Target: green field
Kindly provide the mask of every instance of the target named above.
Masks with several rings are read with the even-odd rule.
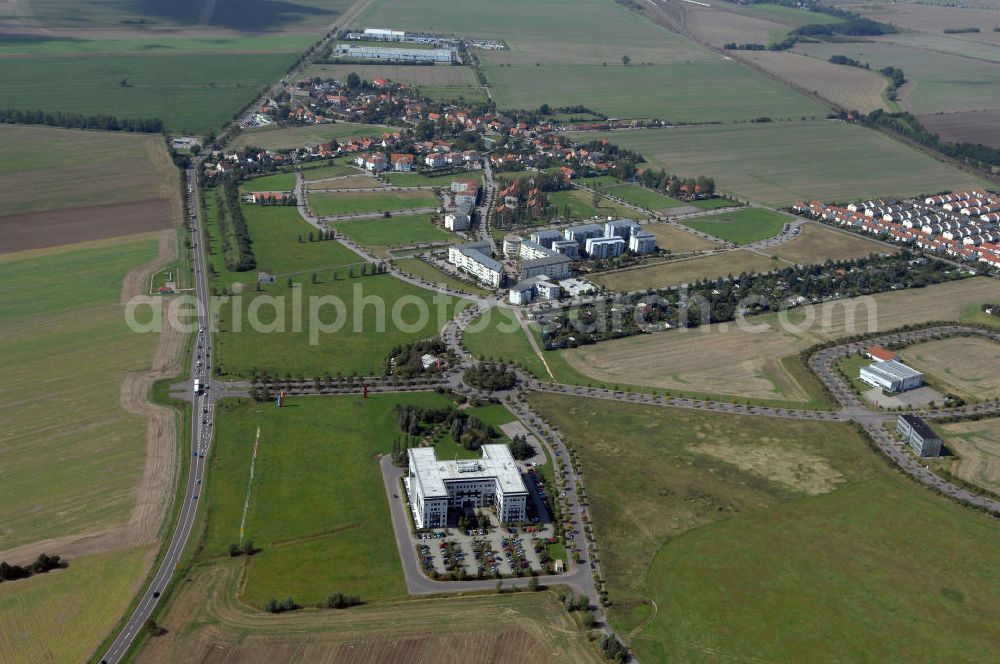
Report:
[[[593,193],[577,189],[552,192],[548,194],[549,205],[555,206],[556,214],[572,219],[590,219],[594,217],[606,217],[610,216],[632,218],[640,215],[637,211],[606,199],[602,199],[597,208],[593,204]]]
[[[704,174],[714,178],[721,192],[777,206],[802,200],[845,201],[883,196],[899,197],[946,190],[955,190],[980,183],[975,178],[931,158],[872,130],[838,121],[819,120],[788,123],[768,123],[690,127],[679,130],[642,130],[608,133],[576,134],[577,141],[606,138],[623,147],[638,151],[655,165],[667,167],[669,171],[693,175]]]
[[[385,193],[373,192],[310,193],[308,202],[317,216],[329,216],[351,214],[360,214],[376,212],[438,207],[439,201],[433,193],[416,191],[394,191]]]
[[[620,634],[631,634],[630,643],[641,661],[718,661],[722,659],[766,661],[902,661],[947,659],[960,652],[964,661],[989,661],[999,644],[990,619],[1000,605],[1000,589],[991,561],[1000,537],[987,519],[921,489],[892,470],[847,425],[797,422],[641,406],[534,393],[530,403],[562,430],[579,455],[612,599],[611,622]],[[947,566],[941,567],[939,549],[913,544],[916,531],[929,541],[948,543]]]
[[[248,192],[277,191],[294,191],[296,182],[296,175],[293,173],[279,173],[248,179],[240,184],[241,190]]]
[[[0,70],[0,88],[5,89],[4,108],[74,112],[90,115],[104,114],[122,117],[161,118],[170,131],[202,133],[216,130],[255,97],[261,86],[278,78],[295,61],[295,54],[266,54],[161,55],[137,57],[132,55],[7,58]]]
[[[723,198],[710,198],[691,201],[689,204],[701,210],[712,210],[725,207],[729,207],[738,205],[734,201]]]
[[[357,372],[363,375],[383,372],[386,356],[393,347],[413,340],[433,337],[454,314],[456,299],[412,286],[389,275],[351,277],[347,268],[341,268],[335,282],[330,270],[315,271],[317,283],[311,283],[312,273],[294,276],[294,283],[301,286],[301,317],[295,316],[296,298],[283,277],[276,284],[267,286],[264,294],[277,300],[260,300],[254,317],[261,324],[254,328],[249,310],[259,294],[246,294],[240,311],[226,305],[220,313],[221,331],[217,340],[217,364],[226,375],[246,376],[254,368],[306,376]],[[319,307],[317,317],[321,325],[310,325],[310,306],[313,301]],[[314,343],[309,342],[311,330],[314,334]],[[351,268],[356,276],[360,268]]]
[[[450,288],[479,296],[489,296],[492,292],[476,285],[456,278],[417,258],[397,258],[393,261],[399,269],[411,275],[435,284],[444,284]]]
[[[275,125],[243,131],[235,139],[234,146],[238,147],[253,146],[273,150],[293,148],[308,145],[314,146],[334,140],[380,136],[387,132],[396,131],[392,127],[344,122],[325,124],[285,127],[279,127]]]
[[[176,36],[161,33],[145,37],[131,36],[100,38],[87,38],[71,37],[55,34],[29,39],[14,39],[8,42],[0,42],[0,54],[35,55],[101,54],[128,53],[134,55],[162,54],[227,53],[239,52],[248,53],[297,53],[305,50],[316,40],[310,36],[301,34],[249,35]]]
[[[474,356],[494,360],[500,360],[518,365],[538,378],[545,380],[551,379],[542,361],[532,348],[512,309],[495,307],[485,312],[472,323],[463,335],[463,342],[467,350]]]
[[[405,597],[406,593],[376,454],[390,453],[393,441],[400,435],[391,411],[398,402],[438,408],[450,402],[445,396],[429,393],[399,395],[343,396],[323,398],[288,398],[282,410],[269,403],[229,402],[221,408],[206,497],[211,509],[202,557],[209,559],[227,555],[229,543],[238,542],[240,521],[250,473],[251,456],[258,426],[260,438],[245,532],[262,551],[250,559],[243,599],[260,608],[270,599],[292,596],[300,603],[324,601],[334,590],[361,596],[366,602]]]
[[[353,175],[357,175],[361,173],[359,169],[351,165],[346,161],[329,162],[327,165],[316,167],[303,168],[301,172],[304,179],[308,181],[312,181],[343,176]]]
[[[651,210],[658,210],[666,208],[685,206],[682,202],[635,184],[625,184],[617,186],[613,186],[603,191],[608,194],[619,198],[631,204]]]
[[[375,247],[383,247],[402,244],[432,242],[448,242],[456,237],[431,223],[434,215],[420,215],[350,220],[332,223],[331,227],[343,233],[362,246]]]
[[[685,220],[685,225],[705,233],[737,245],[750,244],[777,235],[790,218],[770,210],[759,208],[749,208],[736,211]]]
[[[406,173],[387,173],[386,176],[388,180],[392,185],[404,187],[424,186],[443,187],[448,187],[455,180],[471,180],[482,181],[483,176],[481,171],[472,171],[440,176],[430,176],[414,172]]]
[[[418,89],[420,94],[435,102],[444,103],[467,104],[485,104],[490,100],[484,89],[478,87],[456,86],[420,86]]]
[[[303,220],[294,206],[266,206],[243,204],[242,208],[257,263],[257,269],[244,272],[230,272],[225,265],[215,215],[215,196],[213,190],[206,190],[205,228],[208,237],[206,244],[208,261],[216,273],[212,283],[221,288],[238,282],[251,287],[256,281],[258,271],[269,271],[276,275],[297,274],[312,270],[322,270],[327,273],[336,268],[346,275],[347,266],[363,263],[359,256],[336,241],[308,241],[309,234],[318,237],[317,230]]]
[[[127,372],[148,369],[157,340],[155,334],[134,334],[126,325],[120,300],[123,276],[134,267],[156,257],[156,241],[147,235],[138,240],[107,242],[97,248],[46,250],[21,259],[15,253],[0,261],[0,328],[0,360],[5,376],[0,395],[6,414],[0,451],[4,458],[0,503],[5,506],[4,524],[0,532],[0,550],[48,538],[86,532],[125,522],[132,509],[145,455],[146,420],[125,411],[119,402],[122,379]],[[145,321],[149,314],[140,310],[137,315]]]

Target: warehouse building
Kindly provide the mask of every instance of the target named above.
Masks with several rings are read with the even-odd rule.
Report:
[[[494,507],[500,522],[513,523],[526,521],[528,492],[520,472],[507,446],[503,444],[488,444],[481,447],[482,459],[443,461],[437,459],[434,448],[413,448],[409,450],[409,471],[405,483],[416,528],[447,527],[449,509],[474,509]]]
[[[393,62],[409,62],[449,64],[459,61],[456,51],[452,49],[418,49],[387,47],[380,47],[357,44],[337,44],[334,56],[354,59]]]
[[[449,247],[448,261],[460,269],[474,276],[481,282],[494,288],[498,288],[501,282],[502,274],[502,265],[491,257],[491,250],[489,242],[482,241]]]
[[[903,414],[897,419],[897,432],[911,447],[918,456],[925,457],[932,457],[941,455],[942,440],[927,424],[922,418],[913,415]]]
[[[880,388],[886,392],[895,393],[902,392],[919,387],[923,384],[923,374],[895,360],[877,362],[862,368],[859,374],[859,379],[869,385]]]

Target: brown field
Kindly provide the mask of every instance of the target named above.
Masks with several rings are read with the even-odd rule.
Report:
[[[805,400],[801,391],[779,361],[821,341],[857,333],[893,329],[905,324],[936,320],[956,320],[977,315],[979,304],[1000,298],[1000,283],[987,278],[974,278],[951,283],[793,309],[785,316],[770,314],[745,319],[743,325],[719,324],[626,338],[564,351],[564,358],[580,373],[604,382],[640,385],[666,389],[771,399]]]
[[[984,400],[1000,398],[1000,344],[981,337],[955,337],[916,344],[901,350],[900,354],[908,364],[936,378],[939,385],[969,400]]]
[[[614,291],[633,291],[674,286],[720,276],[737,275],[743,272],[764,272],[779,268],[786,264],[746,250],[735,250],[724,253],[708,256],[674,260],[650,266],[607,273],[592,277],[591,280]]]
[[[179,223],[181,214],[178,193],[178,177],[161,136],[74,130],[36,126],[0,125],[0,214],[6,215],[161,199],[170,203],[171,220]],[[50,150],[38,150],[39,145],[51,146]]]
[[[894,249],[860,236],[838,231],[813,222],[800,227],[800,232],[798,236],[776,247],[763,249],[764,252],[790,262],[804,265],[824,262],[828,259],[849,259],[865,257],[873,253],[896,253]]]
[[[993,418],[976,421],[968,421],[939,425],[935,427],[943,436],[946,446],[958,455],[958,459],[946,463],[950,472],[960,478],[995,493],[1000,493],[1000,419]]]
[[[310,77],[332,78],[344,81],[351,72],[356,72],[364,81],[380,77],[396,82],[419,86],[480,87],[471,68],[462,66],[429,66],[342,64],[317,64],[309,66],[305,71],[303,78]]]
[[[656,235],[657,245],[662,248],[668,249],[675,254],[701,251],[718,248],[719,244],[713,241],[694,234],[688,231],[668,223],[654,223],[643,226],[643,229]]]
[[[297,662],[397,664],[435,661],[442,664],[568,663],[600,661],[587,638],[551,593],[521,593],[460,598],[416,599],[370,605],[339,611],[307,610],[276,616],[252,611],[238,604],[234,593],[238,566],[229,563],[195,572],[190,582],[184,584],[159,622],[168,633],[151,639],[135,660],[144,664],[163,662]]]
[[[909,30],[934,34],[943,34],[944,29],[979,27],[980,33],[947,34],[943,36],[952,39],[989,43],[1000,43],[1000,33],[993,32],[993,27],[1000,25],[1000,12],[997,7],[981,8],[982,2],[974,2],[972,7],[949,7],[926,4],[904,3],[858,5],[853,9],[872,19],[884,21]]]
[[[930,131],[938,134],[942,140],[953,142],[965,142],[980,143],[996,148],[1000,148],[1000,110],[987,110],[940,114],[927,114],[918,116],[919,121]]]
[[[696,7],[691,5],[680,5],[683,9],[685,26],[698,38],[718,47],[730,42],[767,44],[770,40],[770,35],[787,31],[789,27],[779,23],[759,18],[713,8]]]
[[[59,245],[111,238],[167,228],[173,225],[172,204],[163,198],[151,200],[81,208],[71,208],[14,215],[0,218],[4,229],[0,237],[0,254]]]
[[[813,93],[846,109],[867,113],[886,106],[882,95],[887,86],[887,79],[875,73],[856,67],[836,65],[827,61],[789,52],[743,51],[732,55],[738,59],[752,63],[780,79]]]
[[[334,179],[309,182],[306,189],[313,190],[329,190],[352,189],[364,189],[380,187],[384,186],[381,182],[367,175],[359,175],[355,176],[347,176]]]

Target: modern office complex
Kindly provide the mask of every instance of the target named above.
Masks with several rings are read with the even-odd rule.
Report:
[[[901,392],[920,387],[923,382],[923,374],[895,360],[877,362],[862,368],[859,374],[859,379],[869,385],[880,388],[888,392]]]
[[[409,472],[405,482],[416,528],[431,528],[447,526],[449,509],[495,507],[500,522],[521,522],[526,520],[528,490],[506,444],[489,444],[481,446],[482,458],[478,460],[441,461],[437,459],[434,448],[414,448],[409,450]]]
[[[911,447],[918,456],[925,457],[939,456],[941,452],[942,440],[921,418],[913,415],[903,414],[897,419],[897,432]]]

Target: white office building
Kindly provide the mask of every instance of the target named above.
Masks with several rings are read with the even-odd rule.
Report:
[[[860,369],[859,379],[865,383],[891,393],[897,393],[920,387],[923,382],[923,374],[895,360],[874,363]]]
[[[500,284],[502,275],[502,265],[491,257],[491,250],[489,242],[482,241],[449,247],[448,261],[460,269],[474,276],[481,282],[494,288],[498,288]]]
[[[477,460],[461,460],[449,461],[437,460],[434,448],[414,448],[409,450],[409,470],[405,483],[416,528],[434,528],[447,526],[449,509],[494,507],[501,522],[522,522],[527,520],[528,491],[519,470],[507,446],[503,444],[482,445],[482,458]]]
[[[652,253],[656,251],[656,239],[654,234],[641,230],[634,233],[629,237],[628,244],[629,251],[635,254],[644,255]]]
[[[596,238],[587,238],[585,246],[585,251],[588,256],[593,259],[603,259],[615,257],[624,253],[626,246],[626,240],[621,237],[600,237]]]

